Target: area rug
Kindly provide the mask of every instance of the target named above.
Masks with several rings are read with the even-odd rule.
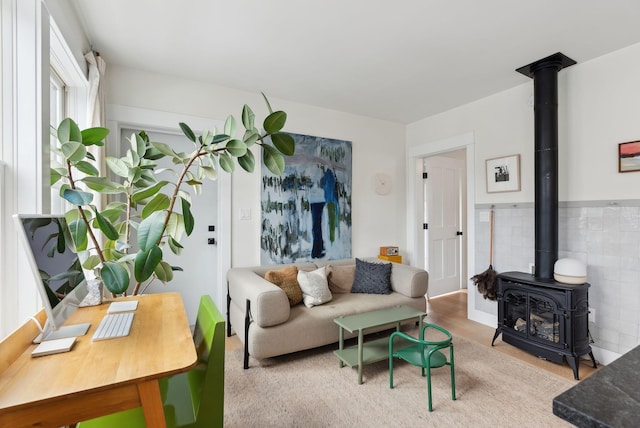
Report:
[[[448,367],[435,369],[432,376],[433,412],[427,410],[426,383],[418,368],[399,361],[394,364],[394,389],[389,388],[388,361],[364,366],[362,386],[357,384],[357,368],[340,367],[333,353],[335,345],[264,360],[250,360],[251,367],[245,371],[242,367],[242,350],[227,351],[225,373],[225,427],[516,427],[559,427],[572,426],[552,414],[552,399],[576,383],[469,340],[454,337],[456,386],[457,400],[451,401],[450,379]]]

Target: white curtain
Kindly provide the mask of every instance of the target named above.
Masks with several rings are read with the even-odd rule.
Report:
[[[88,127],[104,127],[106,124],[104,95],[104,85],[103,81],[106,68],[106,63],[98,53],[91,51],[84,55],[89,67],[89,88],[87,114]]]
[[[89,79],[89,87],[87,105],[87,127],[106,127],[106,121],[104,91],[104,78],[106,67],[106,63],[97,52],[91,51],[84,55],[89,68],[88,81]],[[105,147],[91,146],[90,151],[96,159],[96,165],[103,175],[107,175],[105,157]],[[94,202],[100,211],[107,205],[106,195],[99,200],[95,200]]]

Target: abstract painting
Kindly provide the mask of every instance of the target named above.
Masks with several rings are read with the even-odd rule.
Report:
[[[631,141],[633,142],[621,143],[619,144],[618,155],[618,169],[620,173],[625,172],[640,171],[640,141]]]
[[[263,164],[262,170],[261,209],[261,264],[279,264],[318,260],[333,260],[351,257],[351,234],[352,226],[351,205],[352,183],[352,151],[351,142],[347,141],[296,134],[291,134],[296,143],[295,154],[285,159],[286,163],[284,173],[280,176],[273,175]]]

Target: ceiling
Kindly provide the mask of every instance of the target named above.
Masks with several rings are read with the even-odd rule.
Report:
[[[107,63],[187,78],[251,92],[262,92],[272,97],[400,123],[410,123],[527,82],[515,69],[559,51],[580,63],[639,42],[640,1],[636,0],[394,0],[156,0],[72,0],[95,50],[99,51]]]

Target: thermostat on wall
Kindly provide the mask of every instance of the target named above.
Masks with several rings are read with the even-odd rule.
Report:
[[[396,246],[384,246],[380,247],[380,255],[387,256],[395,256],[399,255],[399,248]]]

